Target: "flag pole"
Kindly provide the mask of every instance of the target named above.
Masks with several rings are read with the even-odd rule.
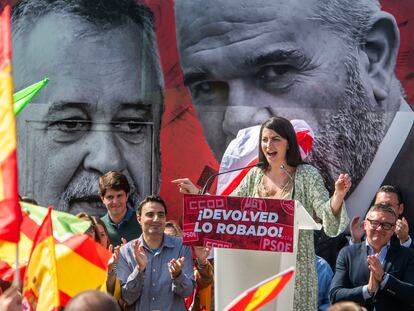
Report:
[[[15,270],[14,274],[13,285],[20,289],[21,288],[20,275],[19,258],[19,243],[16,243],[16,251]]]

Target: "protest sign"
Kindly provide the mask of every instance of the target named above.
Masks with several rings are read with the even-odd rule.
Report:
[[[256,198],[203,195],[184,195],[184,212],[183,221],[184,243],[188,245],[198,245],[222,248],[260,250],[280,252],[293,252],[294,208],[295,204],[293,200],[279,200]]]

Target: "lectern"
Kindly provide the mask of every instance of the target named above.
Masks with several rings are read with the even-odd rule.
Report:
[[[213,239],[217,242],[217,236],[200,240],[201,224],[198,220],[203,219],[204,215],[211,218],[208,223],[212,225],[207,228],[208,234],[221,231],[220,227],[225,226],[220,222],[230,223],[232,215],[237,213],[238,220],[243,214],[243,219],[247,221],[247,227],[256,222],[257,226],[262,225],[256,221],[274,219],[274,214],[280,215],[279,222],[283,222],[283,218],[288,214],[293,214],[293,252],[282,252],[235,249],[239,247],[235,243],[240,243],[240,237],[226,236],[226,240],[215,244],[226,245],[229,240],[236,241],[228,248],[214,248],[215,281],[215,310],[222,310],[236,297],[249,288],[274,275],[288,268],[296,265],[297,242],[299,229],[304,230],[321,230],[321,225],[316,223],[299,201],[262,199],[258,198],[241,198],[213,196],[184,195],[184,215],[183,219],[184,241],[191,244],[206,245]],[[261,309],[263,310],[293,310],[294,277],[287,285],[276,300]],[[293,208],[286,211],[286,206]],[[261,212],[265,217],[258,217]],[[265,223],[268,228],[271,224]],[[280,212],[276,209],[280,208]]]

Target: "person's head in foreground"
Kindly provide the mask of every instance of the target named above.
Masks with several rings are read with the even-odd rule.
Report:
[[[119,311],[121,310],[117,302],[109,295],[100,291],[96,290],[88,290],[81,293],[72,298],[66,306],[65,311]]]
[[[365,307],[361,306],[354,302],[348,301],[343,301],[334,304],[327,309],[327,311],[367,311],[367,309]]]

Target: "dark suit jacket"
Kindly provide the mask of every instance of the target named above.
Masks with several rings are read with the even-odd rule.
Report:
[[[395,234],[394,234],[391,239],[391,243],[394,243],[398,245],[402,245],[400,243],[400,241]],[[410,237],[412,242],[411,243],[409,247],[409,248],[414,249],[414,236],[413,238],[411,231],[409,235]]]
[[[336,271],[332,281],[329,295],[332,303],[344,300],[348,300],[356,302],[364,306],[371,311],[375,305],[376,311],[403,310],[410,310],[414,305],[414,251],[400,246],[392,242],[384,262],[384,269],[390,276],[384,288],[377,291],[373,297],[365,301],[362,292],[362,287],[368,283],[370,273],[368,268],[367,259],[367,247],[365,243],[360,243],[343,248],[339,253],[336,266]]]
[[[410,227],[410,233],[414,228],[414,193],[412,190],[412,178],[414,174],[413,150],[414,146],[414,127],[413,125],[397,157],[394,161],[382,184],[383,185],[398,185],[402,193],[404,205],[405,206],[403,214],[406,218]]]

